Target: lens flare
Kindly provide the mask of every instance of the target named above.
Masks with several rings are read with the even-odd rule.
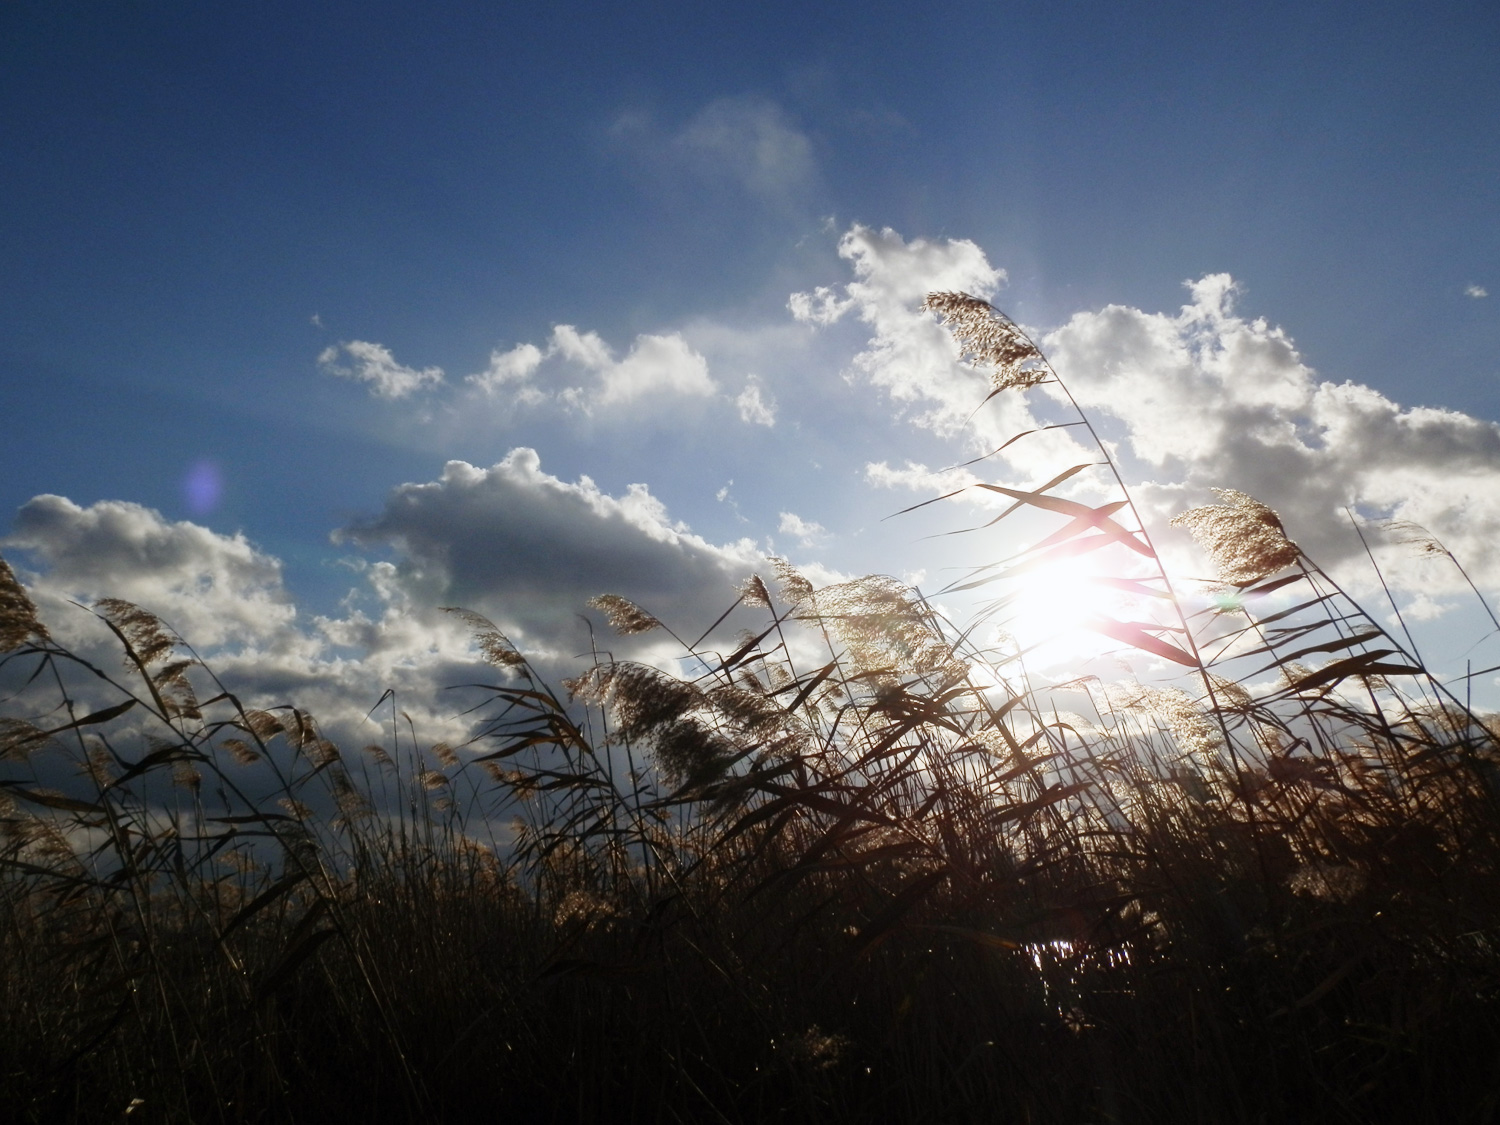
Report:
[[[217,508],[221,500],[223,488],[220,468],[212,461],[203,458],[189,467],[183,482],[183,492],[188,510],[192,515],[201,516],[209,514]]]

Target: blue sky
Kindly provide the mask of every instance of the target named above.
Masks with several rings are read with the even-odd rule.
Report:
[[[1209,482],[1269,495],[1296,537],[1339,562],[1349,551],[1328,526],[1343,502],[1428,523],[1499,591],[1488,546],[1500,522],[1500,12],[1492,4],[525,5],[11,3],[0,9],[0,529],[41,495],[66,496],[72,508],[32,506],[0,546],[62,595],[118,584],[191,623],[193,590],[216,582],[243,605],[293,607],[353,652],[397,610],[467,593],[502,617],[519,599],[561,608],[595,592],[587,583],[673,575],[649,550],[634,573],[585,561],[593,519],[667,545],[703,580],[672,606],[700,613],[717,574],[774,549],[832,574],[880,570],[933,575],[949,564],[914,540],[922,528],[877,523],[917,495],[869,466],[940,466],[971,443],[943,413],[955,404],[884,373],[869,341],[906,346],[883,300],[922,289],[922,269],[995,272],[995,300],[1072,365],[1161,513],[1201,501]],[[1281,429],[1259,447],[1169,448],[1175,423],[1131,408],[1168,385],[1117,381],[1142,333],[1250,342],[1237,354],[1249,367],[1215,369],[1201,354],[1195,388],[1258,378],[1285,391],[1242,408]],[[1392,563],[1401,590],[1433,619],[1461,604],[1450,578]],[[480,510],[443,464],[510,465]],[[1350,419],[1390,418],[1414,445],[1390,459]],[[795,319],[789,298],[828,286],[847,314]],[[537,574],[463,572],[528,545]],[[489,372],[493,352],[532,372],[488,390],[465,377]],[[404,395],[378,396],[378,373],[442,371]],[[1230,303],[1182,286],[1228,273],[1239,286]],[[255,646],[315,645],[252,631],[223,640]],[[1244,355],[1286,344],[1270,376]],[[1322,395],[1322,382],[1365,387],[1372,398]],[[540,495],[578,517],[548,524]],[[1276,441],[1300,442],[1305,461],[1279,459]],[[1326,473],[1320,490],[1299,491],[1298,472]],[[545,640],[539,614],[512,626]]]

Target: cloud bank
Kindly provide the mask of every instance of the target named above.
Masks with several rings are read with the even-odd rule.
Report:
[[[488,615],[554,681],[577,672],[590,643],[588,627],[579,615],[593,595],[617,592],[696,636],[735,600],[734,587],[764,556],[752,541],[715,545],[672,518],[644,484],[610,496],[585,477],[570,483],[544,472],[535,450],[519,448],[488,470],[450,461],[438,480],[397,486],[378,514],[341,532],[341,539],[368,552],[349,561],[357,582],[337,616],[302,616],[282,582],[282,564],[240,535],[224,535],[129,502],[103,501],[84,508],[61,496],[41,495],[24,505],[0,549],[15,564],[54,635],[107,668],[118,668],[119,652],[97,621],[73,603],[118,596],[154,612],[198,649],[248,706],[273,706],[293,701],[317,715],[337,741],[369,741],[376,733],[366,714],[387,688],[394,688],[426,739],[462,739],[467,728],[442,688],[498,675],[480,670],[465,624],[441,608],[455,604]],[[599,643],[622,654],[649,654],[661,635],[624,639],[605,631]]]
[[[1161,525],[1178,510],[1213,499],[1208,490],[1218,485],[1248,492],[1279,511],[1293,536],[1322,564],[1365,573],[1355,581],[1368,586],[1368,570],[1345,508],[1369,520],[1410,520],[1433,532],[1489,591],[1500,589],[1500,561],[1491,548],[1500,532],[1500,425],[1453,411],[1401,405],[1366,385],[1320,381],[1284,330],[1236,311],[1239,288],[1228,274],[1213,274],[1188,284],[1190,299],[1177,313],[1156,313],[1117,305],[1080,313],[1050,332],[1033,331],[1069,390],[1132,462],[1133,492],[1149,521]],[[969,240],[907,241],[895,232],[855,225],[839,240],[839,255],[850,263],[854,280],[793,295],[788,305],[795,319],[820,328],[853,314],[873,332],[850,366],[851,377],[887,396],[899,418],[984,451],[1059,414],[1059,388],[1002,394],[969,419],[989,389],[983,374],[955,361],[953,341],[918,305],[931,290],[961,290],[993,300],[1007,279]],[[1065,430],[1028,436],[978,472],[1035,481],[1092,456]],[[1397,586],[1424,599],[1417,612],[1432,611],[1428,596],[1461,591],[1461,579],[1445,559],[1415,555],[1374,531],[1379,560]],[[881,462],[866,466],[866,480],[878,486],[945,492],[963,481],[910,462],[900,469]]]

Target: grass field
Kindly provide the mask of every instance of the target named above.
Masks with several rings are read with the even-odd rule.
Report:
[[[548,684],[487,620],[466,614],[491,673],[469,746],[419,746],[391,701],[391,737],[367,749],[335,746],[300,709],[246,707],[148,611],[119,601],[94,607],[116,636],[125,671],[93,664],[52,640],[13,572],[0,563],[0,641],[7,692],[0,713],[0,1116],[16,1121],[522,1121],[1485,1122],[1500,1106],[1500,751],[1490,719],[1474,715],[1286,536],[1275,514],[1239,492],[1179,517],[1220,568],[1212,599],[1186,597],[1170,580],[1126,493],[1095,507],[1066,492],[1076,469],[1035,490],[974,484],[1000,500],[991,534],[1001,541],[1014,511],[1055,520],[1050,536],[959,579],[950,590],[984,597],[975,620],[948,620],[943,601],[879,575],[818,589],[782,560],[739,590],[732,621],[757,621],[730,644],[679,641],[682,675],[601,654],[565,684]],[[1076,625],[1180,676],[1035,685],[1002,627],[1028,577],[1086,555],[1095,579],[1145,608],[1129,620],[1097,613]],[[928,299],[1003,394],[1057,379],[1028,339],[986,304],[954,293]],[[627,636],[667,630],[646,609],[606,594],[595,606]]]

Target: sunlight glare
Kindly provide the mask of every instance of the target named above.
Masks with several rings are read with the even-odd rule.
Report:
[[[1102,616],[1118,620],[1140,620],[1150,616],[1150,598],[1115,586],[1105,572],[1098,555],[1059,560],[1016,578],[1010,619],[1006,625],[1023,651],[1032,650],[1028,658],[1035,667],[1071,665],[1120,649],[1119,642],[1091,628],[1089,624]]]

